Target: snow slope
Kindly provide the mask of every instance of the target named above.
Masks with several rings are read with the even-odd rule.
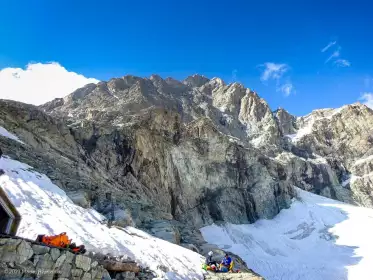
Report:
[[[231,225],[219,226],[215,225],[204,227],[201,231],[206,241],[238,255],[246,261],[249,267],[269,280],[283,279],[288,280],[296,279],[309,280],[341,280],[345,279],[358,280],[373,279],[373,209],[357,207],[332,200],[303,191],[298,189],[300,198],[294,201],[290,209],[283,210],[272,220],[260,220],[253,224],[247,225]]]
[[[7,130],[1,126],[0,127],[0,135],[16,141],[22,144],[24,144],[17,136],[11,133]]]
[[[173,244],[153,237],[137,229],[130,227],[123,229],[114,228],[110,229],[102,223],[104,217],[94,210],[81,208],[73,203],[62,190],[52,183],[48,177],[33,170],[30,166],[3,156],[0,160],[0,168],[6,172],[0,178],[0,185],[5,191],[22,216],[20,227],[17,234],[26,238],[35,239],[38,234],[58,234],[65,231],[77,244],[85,244],[87,249],[115,255],[127,255],[144,267],[148,267],[157,272],[162,279],[203,279],[203,273],[200,268],[203,261],[203,257],[194,252]],[[169,273],[162,272],[161,266],[168,267]]]

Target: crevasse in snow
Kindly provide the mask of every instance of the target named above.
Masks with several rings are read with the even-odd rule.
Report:
[[[142,231],[131,227],[121,228],[109,228],[103,223],[104,217],[92,209],[85,209],[74,204],[67,196],[65,192],[52,183],[48,177],[33,170],[30,166],[3,156],[0,160],[0,168],[4,170],[5,174],[0,176],[0,187],[3,188],[22,216],[20,227],[17,234],[22,237],[33,239],[39,234],[58,234],[65,231],[78,244],[85,244],[88,250],[98,251],[115,255],[127,255],[144,267],[148,267],[157,272],[162,279],[171,279],[175,280],[184,279],[203,279],[203,273],[200,267],[204,257],[194,252],[173,244],[153,237]],[[170,272],[165,272],[160,269],[161,266],[167,267]]]

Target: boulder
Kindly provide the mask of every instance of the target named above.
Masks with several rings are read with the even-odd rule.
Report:
[[[89,208],[90,206],[90,202],[88,193],[82,190],[76,190],[74,191],[70,191],[66,193],[71,200],[76,204],[84,208]]]
[[[140,271],[140,267],[134,262],[125,262],[127,263],[118,262],[110,260],[104,260],[102,264],[105,269],[109,271],[123,272],[127,272],[127,271],[136,273]]]
[[[54,261],[55,261],[59,258],[60,254],[60,250],[57,248],[53,248],[50,250],[50,254],[53,260]]]
[[[65,262],[68,263],[72,263],[75,257],[75,254],[72,253],[68,251],[65,251],[64,254],[66,255],[66,259]]]
[[[74,268],[72,269],[71,270],[71,275],[72,279],[80,279],[83,274],[83,270],[82,269],[78,269]]]
[[[46,246],[34,244],[33,246],[32,244],[32,249],[34,253],[34,254],[39,255],[48,253],[50,250],[50,248]]]
[[[156,237],[167,241],[176,244],[180,244],[180,233],[177,227],[172,224],[171,221],[161,220],[159,221],[153,221],[148,225],[149,231],[152,235]]]
[[[67,255],[63,254],[62,255],[58,257],[55,263],[54,268],[58,268],[62,266],[65,262],[66,258],[66,256]]]
[[[92,278],[92,277],[91,273],[85,272],[82,278],[80,279],[83,280],[91,280]]]
[[[91,259],[85,256],[81,255],[77,255],[75,260],[75,264],[77,268],[81,268],[82,269],[86,272],[90,270],[91,260]]]
[[[59,270],[60,274],[59,272],[59,277],[64,278],[69,278],[70,280],[70,277],[72,269],[72,265],[68,263],[65,262],[60,268]]]
[[[23,240],[17,247],[17,249],[16,251],[19,256],[19,258],[18,263],[22,264],[22,263],[31,258],[34,253],[29,243]]]
[[[47,270],[51,270],[54,264],[54,262],[50,254],[48,253],[47,253],[43,255],[35,255],[34,260],[34,265],[36,265],[36,269],[37,271],[40,270],[40,271]]]
[[[105,276],[107,271],[101,266],[99,266],[90,270],[92,278],[92,279],[97,280],[101,280],[103,279],[103,275],[105,274]]]
[[[23,244],[18,250],[18,246],[21,244],[22,240],[18,239],[2,239],[0,243],[0,244],[4,244],[0,247],[0,257],[1,261],[5,263],[6,262],[10,263],[11,262],[21,263],[21,261],[24,261],[29,258],[30,252],[29,254],[28,247]],[[23,250],[25,250],[25,256],[19,255],[21,254],[17,253]],[[33,250],[30,247],[31,251]],[[33,255],[31,254],[30,258]]]
[[[93,268],[97,267],[98,263],[97,261],[93,261],[91,264],[92,269]]]
[[[114,224],[121,227],[131,226],[135,226],[135,224],[132,218],[131,214],[127,208],[126,210],[120,209],[116,209],[114,212]]]

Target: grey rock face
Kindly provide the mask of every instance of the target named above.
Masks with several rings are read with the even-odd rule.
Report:
[[[37,255],[34,259],[34,264],[36,264],[36,268],[39,270],[49,270],[53,267],[54,263],[54,262],[50,254],[48,253],[47,253],[43,255]]]
[[[20,257],[18,261],[20,264],[24,263],[24,262],[32,257],[33,253],[33,251],[31,247],[27,242],[23,241],[17,246],[16,254],[17,253]]]
[[[337,109],[329,109],[317,110],[306,116],[297,119],[296,126],[296,137],[292,136],[290,142],[291,147],[286,148],[299,157],[284,162],[288,165],[288,172],[297,185],[322,195],[343,201],[369,207],[373,207],[371,192],[372,188],[369,163],[372,149],[372,137],[373,111],[364,105],[357,103]]]
[[[257,147],[260,147],[266,145],[270,148],[270,145],[278,144],[279,132],[278,126],[272,113],[267,103],[262,99],[254,92],[248,91],[246,95],[242,99],[241,104],[241,108],[240,113],[238,117],[241,122],[246,126],[246,131],[253,144]]]
[[[281,108],[274,112],[275,118],[278,124],[278,126],[282,135],[290,135],[295,133],[296,131],[296,117],[293,116],[285,110]]]
[[[87,192],[80,190],[75,190],[77,191],[73,191],[67,192],[67,194],[72,201],[76,204],[84,208],[89,208],[90,206],[90,202],[89,195]]]
[[[38,255],[40,254],[44,254],[49,252],[50,248],[45,246],[34,244],[33,246],[32,244],[32,249],[34,253],[34,254]]]
[[[91,259],[85,256],[81,255],[77,255],[75,261],[76,267],[79,268],[83,269],[85,271],[89,271],[91,262]]]
[[[192,87],[198,87],[202,86],[210,81],[209,80],[209,79],[201,75],[199,75],[195,74],[195,75],[187,77],[183,82],[185,84]]]
[[[180,233],[177,227],[172,225],[169,221],[153,221],[145,227],[149,228],[150,233],[156,237],[170,242],[176,244],[180,244]]]
[[[81,279],[81,277],[83,274],[83,270],[81,269],[75,269],[77,268],[71,270],[71,275],[72,279]]]
[[[21,242],[21,240],[5,239],[1,240],[3,244],[0,248],[1,255],[1,259],[5,262],[10,262],[8,263],[15,262],[20,263],[22,259],[24,261],[25,261],[24,256],[17,254],[17,249]],[[26,256],[28,256],[28,253],[26,253]]]
[[[12,156],[30,164],[49,176],[56,184],[70,193],[79,190],[88,194],[92,206],[111,219],[122,210],[127,211],[134,223],[140,226],[151,219],[164,220],[176,219],[192,226],[200,226],[219,220],[243,223],[254,221],[259,218],[271,218],[283,208],[289,206],[292,195],[292,186],[285,180],[277,180],[277,163],[249,144],[221,132],[220,128],[225,127],[217,116],[223,114],[211,105],[213,119],[205,116],[205,112],[197,112],[197,106],[192,103],[184,103],[179,95],[174,97],[156,87],[159,83],[166,88],[167,82],[153,76],[151,80],[138,79],[129,87],[115,89],[109,86],[99,85],[95,88],[87,87],[84,95],[72,96],[63,105],[52,110],[51,115],[59,116],[58,121],[33,107],[28,107],[15,103],[6,103],[1,108],[8,119],[4,124],[16,119],[19,128],[7,127],[28,143],[27,147],[15,147],[13,143],[5,138],[2,147]],[[149,100],[161,99],[167,101],[165,106],[174,110],[150,107],[142,111],[138,111],[137,105],[130,111],[133,104],[131,99],[118,107],[110,101],[115,90],[115,95],[126,94],[133,96],[141,96],[147,100],[138,104],[146,106]],[[243,87],[237,84],[228,87],[216,81],[212,85],[231,93],[235,103],[236,94],[245,94]],[[184,87],[185,93],[196,97],[196,102],[206,96],[196,88]],[[128,120],[120,128],[113,119],[117,111]],[[71,118],[66,124],[70,124],[75,115],[77,118],[69,128],[61,121],[64,117]],[[89,113],[92,105],[101,110],[98,115]],[[229,98],[226,104],[233,108],[240,108],[239,104],[231,104]],[[194,110],[185,116],[183,106]],[[106,198],[106,192],[110,192],[112,200]],[[189,118],[198,118],[194,121],[186,122]],[[17,148],[22,149],[22,153],[17,152]],[[34,121],[27,121],[31,116]],[[213,103],[206,97],[207,102]],[[237,127],[240,121],[236,120]]]
[[[53,261],[55,261],[59,258],[60,254],[60,250],[56,248],[52,248],[50,251],[50,255],[51,255]]]
[[[64,263],[61,268],[60,271],[60,275],[58,275],[62,278],[69,278],[71,276],[72,266],[72,265],[68,263]]]

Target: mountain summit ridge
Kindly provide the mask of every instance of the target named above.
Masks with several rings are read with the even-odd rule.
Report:
[[[348,202],[362,203],[362,205],[372,207],[373,202],[368,193],[362,195],[358,189],[346,187],[340,188],[345,183],[344,179],[353,176],[349,166],[354,167],[353,162],[370,153],[370,124],[372,124],[372,110],[359,102],[334,109],[330,108],[313,110],[310,114],[298,118],[282,108],[272,111],[268,103],[255,92],[241,84],[236,82],[226,84],[222,79],[215,77],[210,79],[202,75],[194,74],[181,81],[170,78],[163,79],[158,75],[152,75],[149,79],[132,76],[125,76],[118,79],[125,81],[126,86],[120,86],[116,78],[97,86],[90,85],[78,90],[69,96],[81,95],[80,92],[84,92],[84,98],[77,103],[71,98],[65,98],[66,102],[52,101],[53,109],[49,103],[39,107],[49,114],[56,116],[69,118],[75,122],[89,120],[106,125],[125,127],[127,122],[131,123],[134,117],[138,118],[139,112],[145,112],[155,107],[177,112],[180,116],[181,125],[186,126],[193,121],[205,117],[209,118],[218,131],[229,137],[233,141],[239,141],[241,145],[258,149],[267,156],[274,158],[279,156],[283,158],[286,152],[290,162],[294,160],[304,168],[321,175],[320,166],[316,167],[306,159],[317,156],[326,157],[329,166],[335,167],[335,158],[343,158],[343,169],[339,163],[338,170],[328,171],[317,180],[323,187],[317,190],[304,180],[298,177],[308,177],[307,172],[299,175],[300,170],[296,172],[293,182],[317,193]],[[350,156],[342,155],[334,146],[340,145],[349,147]],[[358,137],[363,147],[353,147],[347,143],[347,138],[351,140]],[[345,128],[348,136],[340,137],[341,128]],[[364,189],[369,188],[370,183],[362,183]],[[352,131],[357,129],[360,133],[353,135]],[[359,182],[367,180],[356,177]],[[346,196],[355,198],[345,200]],[[352,123],[349,119],[357,121]],[[329,132],[324,128],[329,127]],[[104,85],[109,83],[110,87]]]

